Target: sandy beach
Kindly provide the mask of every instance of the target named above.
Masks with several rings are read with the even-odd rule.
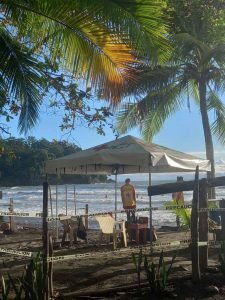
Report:
[[[140,250],[129,244],[129,249],[120,251],[112,251],[112,244],[106,245],[99,245],[97,239],[98,233],[89,231],[89,236],[92,236],[87,244],[83,241],[79,240],[77,244],[70,247],[66,245],[60,249],[59,244],[55,244],[54,256],[58,256],[89,253],[89,256],[84,257],[77,259],[64,260],[53,263],[53,278],[55,294],[60,295],[59,299],[79,299],[85,295],[89,295],[89,297],[101,297],[98,299],[110,298],[110,295],[114,295],[112,299],[131,299],[131,286],[135,287],[137,284],[137,276],[132,259],[131,253],[138,253]],[[30,230],[20,230],[13,234],[0,236],[1,248],[24,251],[39,252],[42,248],[42,234],[40,230]],[[172,247],[164,247],[165,257],[165,261],[170,261],[175,252],[177,254],[170,280],[172,287],[182,279],[189,283],[179,283],[181,290],[185,288],[185,284],[191,284],[191,262],[190,258],[191,252],[189,247],[177,249]],[[25,263],[29,262],[29,258],[5,253],[0,253],[0,275],[6,278],[8,272],[14,277],[18,277],[24,270]],[[187,239],[190,239],[190,232],[186,231],[171,231],[167,228],[157,230],[158,242],[168,242]],[[214,269],[218,264],[218,249],[209,249],[209,266]],[[156,262],[162,249],[154,249],[152,259]],[[187,288],[186,298],[181,298],[177,295],[178,299],[191,299],[190,288]],[[223,299],[220,293],[211,298],[207,298],[206,294],[204,299]],[[143,248],[144,253],[149,257],[150,253],[150,248],[148,246]],[[146,287],[147,281],[142,271],[142,284]],[[196,289],[192,286],[193,293],[199,293],[202,288],[199,284],[200,289]],[[219,283],[221,280],[221,274],[213,274],[214,281],[219,275]],[[200,294],[204,295],[205,286]]]

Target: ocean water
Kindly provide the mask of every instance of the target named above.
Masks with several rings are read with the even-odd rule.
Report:
[[[115,183],[110,183],[83,184],[71,185],[49,185],[49,216],[62,213],[72,215],[85,213],[85,205],[88,204],[89,209],[89,213],[115,211]],[[42,212],[42,208],[43,190],[42,186],[20,186],[16,187],[4,187],[0,188],[4,196],[0,200],[0,211],[8,211],[10,199],[13,199],[14,207],[14,212]],[[148,182],[144,181],[138,181],[136,182],[132,182],[135,187],[137,196],[137,208],[149,208],[149,198],[147,192]],[[173,213],[168,211],[153,211],[152,215],[153,219],[153,224],[155,227],[159,227],[163,225],[171,226],[175,226],[175,217]],[[172,200],[170,194],[152,196],[152,207],[163,207],[166,201]],[[16,223],[23,223],[27,224],[31,223],[36,225],[41,224],[41,219],[33,218],[16,218]],[[123,209],[120,194],[120,186],[124,183],[118,182],[117,185],[117,210]],[[225,198],[225,187],[219,187],[216,189],[217,199]],[[184,192],[185,202],[190,204],[193,194],[192,192]],[[149,216],[149,212],[139,212],[138,216]],[[120,217],[124,218],[126,216],[122,215]],[[157,185],[158,182],[152,183]]]

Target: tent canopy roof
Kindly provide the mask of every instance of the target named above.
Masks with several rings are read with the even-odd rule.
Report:
[[[210,162],[206,160],[178,151],[151,143],[147,143],[135,137],[129,135],[106,143],[72,154],[52,160],[47,161],[45,170],[47,174],[109,174],[115,174],[148,173],[187,172],[193,172],[198,164],[200,171],[210,171]]]

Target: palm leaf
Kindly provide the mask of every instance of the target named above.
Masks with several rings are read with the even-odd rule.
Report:
[[[19,102],[21,106],[21,112],[19,122],[19,128],[21,132],[26,132],[35,125],[38,118],[38,113],[41,102],[41,97],[39,91],[41,87],[41,70],[37,61],[32,56],[27,53],[27,49],[25,47],[21,48],[21,46],[16,40],[12,38],[8,32],[1,28],[0,31],[0,71],[5,83],[7,87],[7,91],[11,98]]]
[[[215,92],[211,91],[209,94],[208,99],[208,108],[209,110],[213,109],[215,114],[215,119],[211,126],[212,133],[216,136],[217,136],[218,139],[224,146],[225,142],[225,106]]]
[[[144,54],[150,46],[143,42],[151,40],[151,45],[160,44],[155,42],[161,40],[161,44],[165,44],[165,27],[162,21],[162,10],[165,6],[165,1],[156,1],[149,0],[142,4],[135,0],[129,1],[105,1],[107,0],[79,1],[65,0],[60,2],[55,0],[42,1],[40,0],[36,1],[32,0],[28,1],[22,0],[18,1],[8,0],[0,0],[0,6],[5,12],[7,17],[11,17],[20,29],[22,33],[26,32],[31,42],[39,44],[45,43],[48,52],[53,62],[61,56],[64,67],[75,73],[79,76],[83,76],[91,81],[92,86],[98,89],[102,89],[104,97],[111,99],[113,103],[116,103],[129,82],[137,78],[134,67],[137,62],[137,55],[140,51]],[[149,34],[150,38],[146,38]]]
[[[181,96],[182,88],[181,84],[178,83],[177,85],[172,85],[172,84],[160,92],[154,92],[150,93],[145,97],[141,100],[136,103],[124,105],[123,110],[119,111],[117,119],[117,129],[119,133],[124,133],[129,130],[137,126],[139,126],[141,132],[144,137],[147,141],[151,141],[154,134],[158,132],[162,127],[166,119],[174,113],[177,109],[177,107],[182,105],[184,100]]]

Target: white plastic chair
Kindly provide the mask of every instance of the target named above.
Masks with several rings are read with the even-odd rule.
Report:
[[[103,234],[106,235],[109,240],[111,235],[113,238],[113,248],[116,249],[117,245],[117,235],[119,234],[123,236],[124,246],[127,247],[127,242],[125,226],[125,222],[124,220],[120,221],[116,221],[114,218],[109,215],[99,215],[94,217],[96,218],[96,219],[99,224],[100,228],[99,243],[103,240],[102,239]],[[119,228],[119,229],[116,228],[120,227]]]

